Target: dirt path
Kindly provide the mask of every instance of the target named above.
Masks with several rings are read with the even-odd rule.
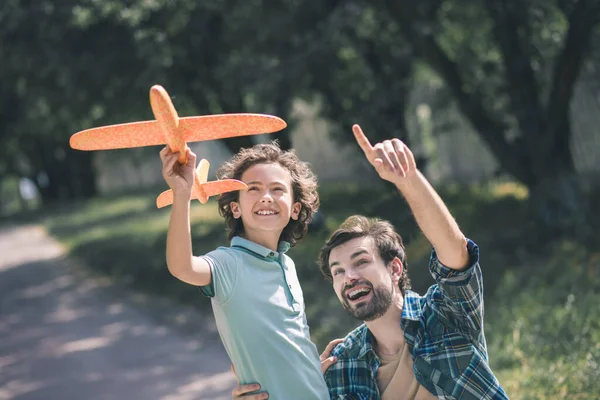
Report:
[[[200,399],[230,399],[235,380],[229,369],[229,361],[215,333],[212,316],[202,317],[191,311],[149,299],[134,301],[132,296],[118,294],[112,285],[95,278],[80,276],[64,256],[61,247],[38,226],[0,227],[0,399],[90,399],[152,399],[175,400]],[[167,321],[192,321],[195,326],[185,334]]]

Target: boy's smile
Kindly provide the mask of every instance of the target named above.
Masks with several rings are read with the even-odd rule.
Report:
[[[242,218],[246,238],[266,247],[276,249],[281,233],[288,224],[291,219],[297,220],[301,207],[299,202],[294,203],[290,172],[278,163],[271,163],[267,164],[261,163],[249,167],[242,175],[241,180],[248,185],[248,189],[239,193],[239,202],[230,204],[235,218]]]

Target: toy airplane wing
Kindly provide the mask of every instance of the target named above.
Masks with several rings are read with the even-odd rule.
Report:
[[[225,180],[220,180],[203,183],[199,188],[195,187],[192,193],[191,199],[197,199],[202,203],[206,203],[209,197],[227,192],[246,189],[247,185],[240,181],[232,179],[223,179]],[[156,200],[157,207],[162,208],[173,203],[173,194],[172,190],[168,190],[161,193]]]
[[[242,136],[276,132],[286,127],[286,123],[278,117],[258,114],[222,114],[218,115],[211,115],[179,118],[179,124],[178,128],[185,142],[190,142],[211,140]],[[70,146],[75,149],[82,150],[103,150],[128,148],[159,145],[167,143],[164,131],[160,123],[155,120],[113,125],[89,129],[74,134],[70,140]]]
[[[220,194],[232,191],[241,190],[247,189],[247,185],[240,181],[232,179],[225,179],[223,180],[213,181],[207,182],[202,185],[202,188],[205,193],[207,197],[211,197]]]
[[[284,129],[287,125],[283,120],[275,116],[258,114],[241,113],[239,114],[225,114],[191,117],[183,117],[179,119],[179,126],[183,131],[187,142],[211,140],[228,138],[232,137],[271,133]]]
[[[113,125],[89,129],[77,133],[71,136],[70,141],[70,145],[73,149],[84,150],[102,150],[128,148],[157,145],[165,143],[163,130],[157,121],[143,121],[138,122]]]

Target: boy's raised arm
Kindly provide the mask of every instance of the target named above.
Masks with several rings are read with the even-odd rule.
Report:
[[[193,256],[191,240],[190,215],[190,199],[193,182],[196,157],[194,153],[190,151],[188,155],[188,161],[186,165],[179,165],[177,161],[178,153],[171,152],[166,146],[160,153],[163,166],[162,170],[163,176],[173,192],[173,200],[167,237],[166,259],[168,268],[172,275],[181,280],[192,285],[203,286],[211,284],[211,272],[209,264],[205,259]]]
[[[466,239],[441,198],[417,168],[413,155],[409,148],[398,139],[387,140],[372,146],[359,125],[353,125],[353,131],[356,139],[368,160],[375,168],[381,178],[394,184],[405,198],[420,228],[433,246],[441,263],[449,268],[459,270],[468,266],[469,258]]]

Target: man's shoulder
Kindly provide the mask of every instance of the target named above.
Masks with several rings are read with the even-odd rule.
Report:
[[[339,359],[346,358],[356,358],[358,357],[365,342],[365,336],[368,330],[364,323],[354,329],[345,336],[344,341],[336,346],[331,353],[331,356],[335,356]]]

